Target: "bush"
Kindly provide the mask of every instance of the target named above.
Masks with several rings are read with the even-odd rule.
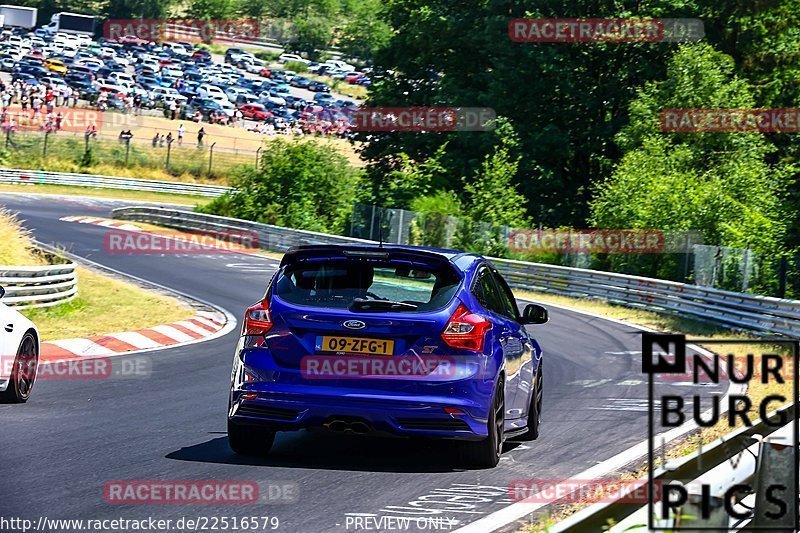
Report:
[[[245,219],[271,224],[329,233],[340,233],[344,230],[360,180],[360,172],[350,166],[346,158],[333,147],[306,140],[276,140],[269,144],[263,155],[258,169],[249,168],[240,170],[233,180],[234,190],[218,198],[199,210],[206,213]]]
[[[254,53],[255,57],[262,60],[270,62],[275,62],[280,55],[280,52],[269,51],[265,50],[263,51],[259,51]]]
[[[285,64],[285,69],[291,71],[298,73],[304,73],[308,72],[308,65],[304,63],[295,61],[290,61]]]

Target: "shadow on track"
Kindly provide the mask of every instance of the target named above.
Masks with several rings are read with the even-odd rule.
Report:
[[[182,461],[275,467],[403,473],[442,473],[469,470],[460,462],[456,443],[451,441],[397,439],[366,436],[335,435],[324,431],[305,431],[279,433],[268,457],[262,458],[238,456],[231,451],[225,433],[214,433],[222,436],[169,453],[165,458]],[[512,442],[506,442],[506,452],[519,444]]]

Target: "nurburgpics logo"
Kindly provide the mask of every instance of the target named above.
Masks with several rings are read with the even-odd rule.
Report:
[[[800,462],[797,412],[798,390],[797,360],[800,353],[800,341],[779,339],[761,340],[688,340],[682,335],[644,333],[642,341],[642,370],[648,377],[648,526],[651,531],[732,531],[747,522],[747,531],[796,531],[798,526],[798,469]],[[695,464],[683,462],[665,469],[656,476],[656,450],[662,450],[662,463],[667,434],[686,430],[716,427],[727,426],[725,437],[705,452],[699,447]],[[678,479],[673,473],[677,467],[689,479]],[[744,504],[744,498],[754,497],[755,504]],[[756,431],[765,438],[754,439]],[[762,347],[765,353],[751,353]]]

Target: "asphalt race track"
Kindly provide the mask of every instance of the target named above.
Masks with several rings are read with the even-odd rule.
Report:
[[[499,466],[491,470],[463,470],[454,459],[452,444],[302,432],[279,434],[270,459],[248,460],[234,456],[226,442],[226,409],[231,363],[239,329],[209,342],[149,353],[153,374],[141,379],[40,380],[26,405],[0,405],[0,514],[37,520],[41,517],[70,519],[271,516],[280,519],[278,531],[309,532],[396,529],[396,524],[372,522],[356,530],[354,517],[437,517],[450,520],[441,529],[451,531],[510,505],[508,486],[513,479],[566,479],[647,439],[647,384],[641,372],[639,333],[629,326],[552,308],[550,323],[533,329],[545,353],[545,393],[541,438],[535,442],[509,443]],[[108,255],[103,250],[104,227],[58,221],[68,215],[108,216],[111,208],[134,203],[85,198],[3,194],[0,204],[19,213],[39,241],[62,245],[73,254],[196,297],[228,310],[239,320],[246,306],[260,299],[276,260],[242,255],[186,256]],[[104,485],[111,480],[206,480],[210,479],[297,483],[299,490],[296,503],[241,505],[111,505],[104,500]],[[472,497],[458,499],[459,491]]]

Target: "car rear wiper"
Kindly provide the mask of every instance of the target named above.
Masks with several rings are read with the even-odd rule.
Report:
[[[404,302],[385,300],[374,300],[359,298],[355,298],[351,305],[351,309],[365,310],[376,309],[403,309],[414,310],[418,308],[417,305]]]

